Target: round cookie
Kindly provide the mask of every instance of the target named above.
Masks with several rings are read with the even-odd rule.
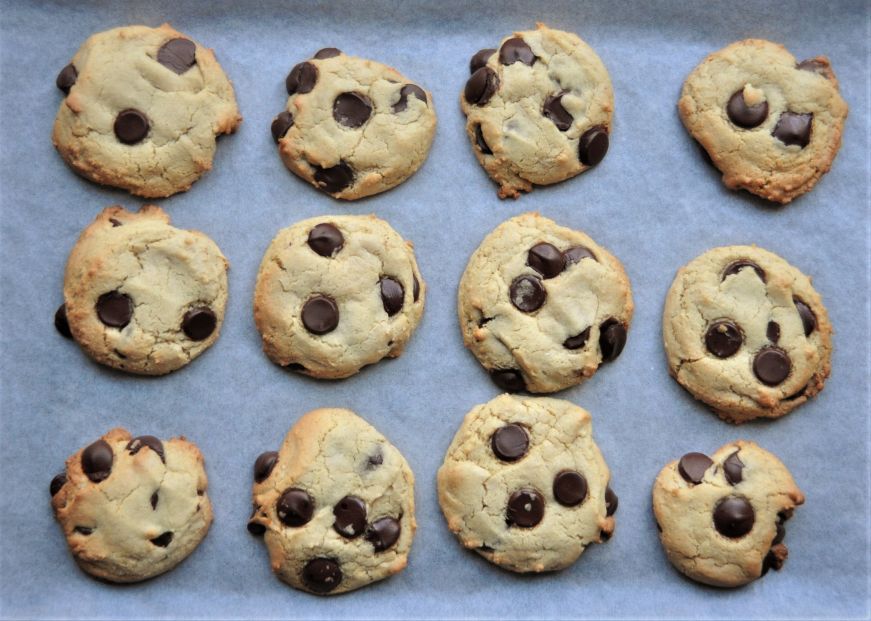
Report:
[[[566,401],[549,398],[524,398],[502,395],[468,413],[450,445],[438,474],[439,501],[449,527],[466,548],[473,549],[492,563],[516,572],[540,572],[562,569],[576,561],[588,545],[608,540],[613,533],[618,499],[609,486],[610,471],[592,437],[591,418],[586,411]]]
[[[165,24],[157,28],[130,26],[113,29],[90,36],[67,66],[58,75],[56,85],[65,95],[54,124],[53,142],[61,156],[77,173],[94,182],[122,188],[142,197],[165,197],[188,189],[211,166],[216,147],[216,135],[234,132],[241,120],[232,86],[211,50],[200,46],[185,35]]]
[[[215,243],[202,233],[171,227],[169,216],[157,206],[147,205],[134,214],[119,206],[107,207],[81,234],[68,259],[64,281],[64,306],[59,309],[55,321],[62,334],[64,319],[72,336],[87,354],[101,364],[136,374],[162,375],[184,366],[217,341],[227,300],[227,262]]]
[[[539,23],[536,30],[516,33],[504,39],[498,49],[485,49],[475,53],[470,62],[471,75],[461,96],[462,109],[467,118],[466,129],[474,154],[492,179],[498,184],[500,198],[515,197],[532,190],[533,184],[548,185],[571,178],[599,163],[607,152],[612,124],[613,94],[609,75],[596,53],[575,34],[551,29]]]
[[[416,525],[414,513],[414,477],[403,456],[383,435],[356,414],[347,409],[318,409],[306,414],[291,428],[278,452],[265,452],[258,457],[254,465],[253,512],[248,524],[249,533],[264,536],[273,570],[280,579],[296,588],[321,595],[347,592],[391,576],[405,568]]]
[[[524,390],[535,393],[553,392],[578,384],[595,373],[600,364],[614,360],[623,349],[633,312],[633,302],[628,278],[620,262],[583,232],[565,228],[535,213],[528,213],[506,220],[486,237],[470,259],[459,285],[458,312],[464,341],[500,388],[509,392]]]
[[[317,188],[338,199],[352,200],[386,191],[400,184],[417,171],[427,157],[436,127],[436,118],[431,94],[392,68],[374,61],[346,55],[334,47],[317,51],[314,57],[293,67],[285,81],[289,97],[286,107],[272,122],[271,130],[282,160],[288,169]]]
[[[788,413],[821,391],[830,372],[832,330],[825,307],[809,278],[775,254],[754,246],[728,246],[710,249],[679,270],[667,296],[663,316],[663,339],[671,375],[693,395],[713,408],[720,417],[734,423],[741,423],[759,417],[775,418]]]
[[[687,130],[701,145],[722,174],[722,181],[729,189],[743,189],[771,201],[785,204],[810,190],[829,169],[840,147],[843,126],[849,108],[840,95],[837,80],[827,58],[822,56],[799,62],[781,45],[764,40],[749,39],[734,43],[708,56],[686,79],[678,105],[680,116]]]
[[[164,441],[152,436],[133,437],[124,429],[116,428],[67,459],[65,471],[55,476],[50,485],[52,507],[76,562],[87,573],[108,581],[125,583],[141,581],[170,570],[192,553],[206,535],[212,521],[212,508],[207,494],[207,478],[202,455],[196,446],[182,437]]]
[[[423,315],[426,286],[418,269],[411,244],[405,241],[384,221],[371,216],[325,216],[304,220],[280,231],[266,251],[258,274],[254,298],[254,319],[263,340],[264,353],[275,363],[313,377],[337,379],[354,375],[364,366],[388,357],[399,357]]]
[[[783,523],[792,516],[794,508],[804,502],[804,497],[787,469],[778,458],[752,442],[737,441],[720,447],[710,458],[702,453],[690,453],[664,467],[654,483],[652,496],[654,513],[660,533],[660,539],[670,561],[681,572],[696,581],[719,587],[737,587],[748,583],[766,574],[770,568],[780,570],[788,554],[787,547],[782,543],[785,533]]]

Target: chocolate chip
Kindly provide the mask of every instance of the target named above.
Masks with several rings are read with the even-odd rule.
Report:
[[[66,307],[63,303],[57,310],[54,316],[54,325],[57,331],[64,337],[68,339],[73,338],[71,333],[66,314]]]
[[[774,321],[769,321],[767,326],[766,335],[769,340],[774,343],[777,343],[780,337],[780,327],[778,323]]]
[[[74,531],[85,536],[88,536],[92,534],[94,530],[93,528],[82,526],[75,526]]]
[[[476,144],[481,152],[486,155],[492,155],[492,151],[489,147],[484,138],[482,128],[480,123],[475,125],[475,138]]]
[[[384,309],[387,313],[389,317],[398,313],[402,308],[404,304],[404,289],[398,281],[392,278],[385,276],[379,281],[381,297]]]
[[[753,128],[758,126],[764,122],[768,115],[768,102],[761,102],[752,106],[748,106],[744,97],[744,89],[736,91],[730,98],[726,108],[727,114],[732,122],[736,125],[743,128]]]
[[[525,381],[520,371],[512,369],[495,369],[490,372],[491,378],[497,386],[509,393],[515,393],[526,389]]]
[[[99,297],[95,306],[97,314],[101,322],[110,327],[124,328],[132,318],[134,308],[132,300],[125,294],[115,291],[103,294]]]
[[[805,386],[795,393],[783,399],[785,401],[789,401],[797,399],[803,396],[809,385],[805,385]]]
[[[50,493],[53,498],[56,495],[67,481],[66,473],[59,473],[51,480],[50,485]]]
[[[507,524],[514,525],[524,528],[530,528],[535,526],[542,521],[544,513],[544,499],[538,491],[530,488],[523,488],[512,493],[509,499],[507,509]]]
[[[335,589],[341,582],[343,577],[339,564],[333,560],[324,558],[316,558],[309,561],[304,567],[301,574],[302,580],[306,587],[312,591],[318,593],[327,593]]]
[[[351,128],[357,128],[363,125],[370,118],[372,111],[372,105],[367,97],[358,93],[350,92],[346,92],[338,95],[334,101],[332,112],[334,119],[341,125]]]
[[[794,509],[790,508],[791,509],[785,509],[781,511],[777,514],[778,519],[782,522],[786,522],[793,517]]]
[[[339,320],[339,310],[334,300],[327,296],[318,294],[306,301],[303,307],[301,315],[302,321],[307,330],[317,335],[322,335],[331,332],[337,327]]]
[[[379,466],[383,464],[383,454],[379,451],[372,455],[367,458],[366,469],[369,470],[374,470]]]
[[[599,343],[602,355],[602,362],[604,363],[613,361],[619,356],[625,346],[627,335],[625,327],[615,319],[609,319],[601,324],[600,329]]]
[[[605,492],[606,512],[606,516],[612,516],[616,511],[618,507],[619,503],[618,497],[608,485]]]
[[[158,52],[157,57],[158,62],[169,69],[180,75],[184,73],[196,63],[196,45],[191,41],[184,38],[175,38],[163,44]]]
[[[314,501],[306,491],[296,488],[290,488],[284,492],[279,498],[276,507],[277,515],[281,522],[288,526],[294,527],[298,527],[302,526],[310,521],[314,512]]]
[[[257,457],[254,464],[254,479],[256,483],[261,483],[269,477],[278,459],[278,453],[275,451],[266,451]]]
[[[416,84],[405,84],[400,91],[400,98],[397,103],[393,105],[392,110],[395,114],[406,110],[408,103],[408,98],[413,96],[427,104],[427,96],[424,90]]]
[[[735,354],[740,348],[743,342],[743,334],[736,324],[729,320],[721,320],[712,324],[708,329],[705,335],[705,343],[708,351],[719,358],[727,358]]]
[[[92,482],[98,483],[104,480],[110,476],[114,459],[114,455],[111,447],[105,440],[99,439],[84,449],[81,455],[81,466],[83,471]]]
[[[538,277],[534,276],[521,276],[514,279],[510,287],[510,299],[513,305],[519,310],[527,313],[531,313],[538,309],[544,304],[546,297],[546,290]]]
[[[417,277],[413,274],[413,301],[416,302],[419,300],[420,289],[420,285]]]
[[[365,536],[366,540],[373,544],[375,552],[380,552],[389,548],[395,544],[399,537],[401,532],[401,527],[400,523],[397,519],[390,517],[384,517],[375,521],[367,528]]]
[[[247,529],[249,533],[255,536],[261,536],[265,534],[266,528],[263,524],[253,521],[249,521],[247,525]]]
[[[165,463],[165,456],[164,447],[162,441],[156,437],[151,435],[144,435],[133,438],[127,445],[125,449],[132,455],[136,455],[143,447],[148,447],[158,455],[163,463]]]
[[[471,58],[469,66],[470,70],[470,73],[474,73],[479,69],[485,66],[490,57],[497,51],[493,48],[486,48],[480,50],[474,54]]]
[[[594,166],[601,162],[608,150],[609,144],[609,138],[607,129],[601,126],[597,126],[587,130],[581,137],[579,141],[579,158],[582,164],[586,166]]]
[[[778,571],[782,568],[787,556],[786,551],[786,547],[782,545],[778,545],[771,548],[763,560],[761,576],[764,576],[772,568]]]
[[[575,263],[579,263],[582,259],[587,258],[597,261],[595,255],[587,248],[583,246],[576,246],[570,248],[563,253],[566,261],[566,267]]]
[[[318,70],[314,64],[307,62],[301,62],[292,68],[286,79],[286,88],[288,95],[309,93],[314,87],[318,78]]]
[[[292,114],[288,111],[283,111],[276,116],[271,125],[271,130],[272,136],[275,142],[278,143],[280,139],[284,137],[289,129],[293,126],[294,122]]]
[[[109,222],[112,224],[113,228],[116,227],[122,226],[123,223],[117,219],[113,218],[109,218]]]
[[[763,349],[757,353],[754,359],[753,368],[754,373],[761,382],[769,386],[775,386],[783,382],[789,375],[791,368],[791,362],[787,354],[783,350],[771,347]]]
[[[173,539],[173,532],[167,531],[157,537],[150,540],[153,545],[160,547],[168,547]]]
[[[583,331],[576,335],[568,338],[563,343],[563,345],[566,349],[573,350],[582,348],[586,343],[588,341],[591,329],[590,326]]]
[[[682,456],[678,464],[678,471],[682,478],[686,481],[693,484],[699,484],[702,480],[705,473],[713,463],[709,457],[701,453],[695,452],[691,452]]]
[[[343,246],[344,238],[340,230],[332,224],[328,223],[320,223],[311,229],[307,242],[310,248],[319,255],[325,257],[333,257]]]
[[[723,469],[725,477],[731,485],[736,485],[743,480],[743,469],[744,465],[738,456],[739,451],[734,451],[723,463]]]
[[[772,133],[772,135],[787,146],[794,145],[804,148],[809,143],[811,134],[813,115],[812,113],[795,113],[786,111],[782,113]]]
[[[604,530],[600,530],[600,538],[602,542],[606,542],[610,540],[612,533]]]
[[[491,98],[499,86],[499,81],[495,72],[491,69],[487,67],[481,67],[474,72],[468,80],[465,86],[464,93],[464,97],[469,104],[477,105],[481,106],[486,104]]]
[[[346,496],[339,501],[334,507],[333,512],[335,519],[333,527],[342,536],[348,538],[354,538],[362,534],[365,530],[367,513],[365,503],[359,498],[352,496]]]
[[[729,264],[724,270],[721,281],[724,281],[728,276],[736,274],[745,267],[751,267],[764,284],[766,281],[766,274],[762,268],[752,261],[745,259],[740,259]]]
[[[70,94],[68,93],[77,80],[78,73],[76,68],[71,64],[67,64],[59,73],[56,79],[56,87],[66,94]]]
[[[324,168],[314,165],[314,178],[317,185],[321,190],[331,194],[338,193],[351,185],[354,180],[354,174],[350,166],[343,161],[332,167]]]
[[[155,491],[152,495],[150,499],[150,503],[152,507],[153,510],[156,510],[157,505],[159,501],[159,496],[157,491]]]
[[[542,112],[544,116],[552,121],[560,131],[565,132],[572,126],[574,119],[570,113],[562,106],[561,99],[567,93],[563,92],[556,95],[551,95],[547,97],[544,103]]]
[[[808,336],[813,332],[817,324],[815,315],[808,305],[798,298],[793,298],[794,304],[801,319],[805,335]]]
[[[555,476],[553,486],[553,492],[556,499],[560,504],[570,507],[576,506],[582,503],[586,499],[588,488],[586,480],[583,475],[575,471],[562,471]]]
[[[314,54],[314,58],[321,60],[331,58],[338,56],[342,53],[339,49],[332,47],[328,47],[321,49]]]
[[[197,341],[202,341],[209,337],[214,331],[217,325],[217,318],[214,312],[210,308],[204,307],[197,307],[186,312],[183,319],[182,328],[186,336],[192,340]]]
[[[125,144],[131,145],[139,142],[147,136],[149,129],[149,122],[144,113],[134,109],[125,109],[118,114],[114,123],[114,132],[119,141]]]
[[[730,496],[718,501],[713,513],[713,519],[716,530],[723,535],[732,539],[742,537],[752,530],[755,519],[755,513],[750,503],[745,499],[741,497]]]
[[[529,437],[527,431],[520,425],[511,423],[502,426],[493,433],[491,437],[491,447],[494,453],[500,460],[508,462],[513,462],[518,460],[524,456],[527,452],[529,444]]]
[[[499,57],[500,63],[507,66],[519,61],[531,67],[535,62],[537,58],[527,43],[520,37],[515,37],[506,41],[501,47],[499,53]]]
[[[802,61],[796,65],[796,69],[817,73],[831,80],[834,77],[831,71],[829,64],[816,59],[809,59]]]
[[[772,545],[778,544],[782,542],[785,536],[785,528],[782,522],[778,521],[776,524],[776,533],[774,538],[772,541]]]
[[[546,279],[552,278],[560,274],[563,270],[565,266],[565,259],[561,251],[549,243],[543,242],[535,245],[528,251],[527,260],[527,264],[540,274]]]

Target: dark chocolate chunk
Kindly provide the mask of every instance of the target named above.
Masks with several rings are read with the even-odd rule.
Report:
[[[343,576],[339,564],[334,560],[323,558],[316,558],[309,561],[304,567],[301,574],[302,580],[305,586],[312,591],[321,594],[330,592],[334,589],[341,583]]]
[[[184,73],[196,63],[196,45],[191,41],[184,38],[176,38],[168,41],[162,45],[157,54],[157,59],[159,63],[176,73],[180,75]]]
[[[731,485],[736,485],[743,480],[743,469],[744,465],[741,461],[738,455],[739,451],[734,451],[723,463],[723,469],[725,477]]]
[[[319,255],[325,257],[333,257],[343,246],[344,242],[344,238],[340,230],[332,224],[328,223],[320,223],[311,229],[307,242],[310,248]]]
[[[278,453],[275,451],[266,451],[259,455],[255,461],[254,466],[254,479],[256,483],[261,483],[269,477],[278,459]]]
[[[617,495],[613,491],[609,484],[606,488],[605,498],[606,504],[606,515],[611,516],[615,513],[617,509],[619,504],[619,500]]]
[[[352,496],[345,496],[334,506],[333,513],[335,517],[333,528],[342,536],[348,538],[354,538],[362,534],[366,527],[366,521],[367,513],[365,503],[359,498]]]
[[[273,121],[271,125],[271,133],[275,142],[278,143],[281,138],[285,136],[288,130],[293,126],[294,122],[293,116],[290,112],[285,110],[278,114]]]
[[[125,109],[118,114],[115,120],[113,128],[116,136],[120,142],[129,145],[136,144],[146,137],[150,127],[149,122],[145,114],[135,109]]]
[[[520,425],[512,423],[502,426],[493,433],[491,437],[491,447],[495,455],[501,460],[508,462],[513,462],[518,460],[526,454],[529,444],[529,437],[527,431]]]
[[[495,369],[490,372],[491,379],[502,389],[510,393],[515,393],[526,389],[525,381],[520,371],[513,369]]]
[[[110,327],[123,328],[129,323],[132,317],[134,309],[133,303],[130,297],[117,291],[113,291],[104,294],[99,297],[95,306],[98,317],[102,323]]]
[[[70,94],[68,93],[77,80],[78,73],[76,68],[71,64],[67,64],[59,73],[56,79],[56,87],[66,94]]]
[[[543,242],[535,245],[528,251],[527,260],[527,264],[540,274],[546,279],[552,278],[560,274],[563,270],[565,266],[565,258],[560,250],[549,243]]]
[[[804,148],[809,143],[812,129],[813,113],[795,113],[787,111],[782,113],[771,134],[787,146],[794,145]]]
[[[490,48],[486,48],[478,51],[472,57],[469,64],[470,74],[474,73],[479,69],[485,66],[490,57],[496,52],[496,49]]]
[[[354,173],[350,166],[343,161],[338,164],[328,168],[322,168],[313,164],[315,181],[319,189],[331,194],[338,193],[350,186],[354,180]]]
[[[114,459],[114,455],[111,447],[105,440],[99,439],[84,449],[81,455],[81,462],[82,470],[92,482],[98,483],[104,480],[110,476]]]
[[[197,307],[186,312],[183,319],[182,328],[186,336],[192,340],[197,341],[201,341],[207,339],[214,331],[217,325],[217,318],[214,312],[210,308],[204,307]]]
[[[342,53],[339,49],[332,47],[327,47],[319,50],[314,54],[314,58],[321,60],[336,57]]]
[[[155,511],[159,501],[159,496],[157,491],[155,491],[152,495],[150,499],[150,503],[152,507],[153,511],[154,509]]]
[[[405,84],[400,91],[400,98],[397,103],[393,105],[392,110],[395,114],[401,112],[407,109],[409,97],[413,96],[427,104],[427,96],[424,90],[420,86],[413,84]]]
[[[771,347],[760,350],[756,355],[753,364],[753,371],[757,378],[763,383],[769,386],[775,386],[780,384],[789,376],[791,368],[791,362],[786,352],[776,348]]]
[[[705,473],[713,463],[709,457],[701,453],[695,452],[691,452],[682,456],[678,464],[678,471],[682,478],[688,482],[693,484],[697,484],[701,482]]]
[[[473,73],[466,83],[464,91],[464,97],[469,104],[478,105],[485,105],[491,98],[499,86],[499,81],[495,72],[491,69],[487,67],[481,67]]]
[[[297,488],[290,488],[284,492],[277,501],[276,510],[279,520],[287,526],[296,527],[302,526],[310,521],[314,512],[314,501],[310,495],[305,491]]]
[[[588,488],[585,477],[576,471],[567,471],[559,472],[554,479],[553,488],[553,492],[556,499],[561,505],[572,507],[580,504],[586,499]]]
[[[601,351],[603,363],[615,360],[620,354],[625,346],[627,335],[625,327],[615,319],[609,319],[601,324],[600,329],[599,343]]]
[[[523,488],[512,493],[509,499],[507,509],[507,524],[525,528],[530,528],[535,526],[541,522],[544,514],[545,502],[543,496],[536,490],[529,488]]]
[[[562,97],[567,93],[563,92],[556,95],[551,95],[547,97],[544,103],[542,112],[544,116],[552,121],[560,131],[565,132],[572,126],[574,119],[570,113],[561,104]]]
[[[63,303],[57,310],[54,316],[54,324],[57,331],[64,337],[71,340],[72,336],[66,314],[66,307]]]
[[[302,321],[307,330],[317,335],[322,335],[331,332],[338,326],[339,318],[339,311],[338,307],[333,299],[324,295],[318,294],[306,301],[303,307],[301,315]]]
[[[292,68],[286,79],[286,87],[288,95],[309,93],[314,87],[318,78],[318,71],[314,64],[307,62],[301,62]]]
[[[392,278],[385,276],[380,279],[380,293],[384,309],[390,317],[396,314],[402,309],[404,303],[404,289],[398,281]]]
[[[609,138],[607,129],[601,126],[597,126],[586,130],[579,140],[579,158],[582,164],[586,166],[594,166],[601,162],[608,150],[609,144]]]
[[[165,463],[165,456],[164,447],[162,441],[156,437],[151,435],[144,435],[133,438],[127,445],[126,450],[132,455],[136,455],[143,447],[148,447],[158,455],[163,463]]]
[[[67,477],[65,472],[63,472],[58,474],[51,480],[50,485],[50,493],[53,498],[56,495],[67,481]]]
[[[780,336],[780,327],[778,323],[774,321],[769,321],[766,331],[766,335],[768,339],[772,342],[776,344],[779,340]]]
[[[721,320],[712,324],[705,333],[705,343],[708,351],[719,358],[727,358],[735,354],[740,348],[743,342],[743,334],[736,324],[729,320]]]
[[[564,255],[567,267],[572,264],[579,263],[582,259],[587,258],[597,261],[596,257],[588,248],[581,246],[575,246],[565,251]]]
[[[521,37],[515,37],[506,41],[501,47],[499,53],[499,57],[500,63],[507,66],[519,62],[531,66],[534,64],[537,58],[527,43]]]
[[[173,538],[173,532],[167,531],[157,537],[150,540],[151,543],[156,546],[165,548],[169,546]]]
[[[510,287],[510,299],[512,303],[518,310],[528,313],[534,312],[544,304],[546,297],[546,291],[539,277],[526,275],[515,278]]]
[[[573,350],[582,348],[586,343],[588,341],[591,329],[590,326],[576,335],[568,338],[563,342],[563,346],[567,349]]]
[[[718,501],[713,513],[713,519],[716,530],[723,535],[730,538],[739,538],[744,536],[752,530],[755,519],[755,513],[752,506],[746,499],[741,497],[730,496]]]
[[[395,544],[399,537],[401,532],[401,525],[399,521],[392,517],[383,517],[372,523],[366,530],[365,539],[373,544],[375,552],[380,552],[389,548]]]
[[[480,151],[486,155],[492,155],[492,151],[488,145],[483,135],[481,124],[480,123],[475,126],[475,137],[476,143]]]
[[[338,95],[334,101],[332,112],[334,119],[341,125],[351,128],[359,128],[370,118],[372,111],[372,107],[371,103],[367,97],[361,94],[353,92],[346,92]]]
[[[742,89],[735,92],[730,98],[726,107],[727,114],[730,120],[736,125],[740,127],[750,129],[758,126],[764,122],[768,115],[768,102],[761,102],[752,106],[748,106],[744,97],[744,90]]]
[[[731,263],[724,269],[722,277],[723,282],[730,275],[738,274],[740,270],[746,267],[752,268],[763,283],[766,282],[766,274],[762,268],[752,261],[745,259],[741,259]]]
[[[793,298],[794,303],[803,325],[805,336],[809,336],[813,332],[816,327],[816,319],[815,315],[808,305],[798,298]]]

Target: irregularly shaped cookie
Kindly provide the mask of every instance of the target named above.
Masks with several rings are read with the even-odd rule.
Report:
[[[125,429],[115,428],[100,439],[77,452],[66,461],[66,471],[55,476],[50,485],[52,506],[77,564],[90,575],[114,582],[134,582],[147,579],[170,570],[192,553],[206,535],[212,521],[212,510],[207,494],[207,479],[202,455],[196,446],[182,437],[164,441],[149,435],[133,438]]]
[[[473,55],[470,64],[471,76],[467,82],[461,100],[462,109],[467,118],[466,129],[475,155],[488,174],[499,186],[499,197],[518,197],[521,192],[531,191],[533,186],[553,184],[575,176],[600,162],[608,150],[613,104],[613,95],[609,75],[596,53],[575,34],[551,29],[539,23],[534,31],[518,32],[502,41],[498,49],[484,49]]]
[[[473,409],[465,418],[450,446],[438,474],[439,501],[449,527],[467,548],[473,549],[493,563],[516,572],[538,572],[562,569],[575,562],[589,544],[607,541],[613,533],[618,499],[609,486],[610,472],[592,436],[590,415],[584,410],[566,401],[549,398],[525,398],[503,395]]]
[[[505,221],[487,236],[472,256],[461,279],[458,297],[458,310],[464,341],[499,386],[506,391],[552,392],[578,384],[595,373],[600,364],[614,360],[623,349],[633,312],[633,302],[628,278],[620,262],[583,232],[565,228],[535,213],[528,213]]]
[[[302,221],[280,231],[267,250],[260,267],[254,297],[254,318],[262,337],[264,351],[273,362],[313,377],[324,378],[344,378],[385,357],[399,357],[423,314],[426,287],[418,269],[411,244],[405,241],[384,221],[372,216],[323,216]]]
[[[127,26],[92,35],[57,77],[56,84],[65,95],[54,124],[53,141],[61,156],[77,173],[94,182],[122,188],[143,197],[165,197],[187,189],[212,165],[217,135],[233,132],[241,121],[232,86],[211,51],[195,43],[185,35],[164,24],[158,28]]]
[[[667,296],[663,316],[663,338],[671,375],[692,394],[712,407],[720,417],[731,422],[740,423],[759,417],[775,418],[788,413],[821,391],[830,371],[832,329],[825,309],[809,278],[775,254],[754,246],[729,246],[710,249],[679,270]]]
[[[687,129],[706,151],[715,166],[721,171],[724,184],[731,189],[744,189],[771,201],[786,203],[810,190],[829,169],[840,147],[842,131],[848,108],[839,93],[838,84],[828,59],[822,56],[799,62],[782,46],[765,40],[749,39],[734,43],[708,56],[686,79],[678,106],[681,118]]]
[[[57,313],[65,316],[72,336],[87,354],[102,364],[136,374],[161,375],[184,366],[213,344],[219,335],[227,299],[227,262],[215,243],[202,233],[171,227],[169,216],[157,206],[147,205],[134,214],[119,206],[107,207],[81,234],[67,261],[64,283],[65,304]],[[56,316],[55,322],[62,334],[64,318]]]
[[[741,586],[764,575],[771,568],[780,570],[787,557],[787,547],[782,543],[785,533],[783,523],[792,516],[794,508],[804,502],[804,497],[786,468],[777,457],[749,441],[736,441],[720,448],[711,458],[701,453],[690,453],[664,467],[653,485],[653,506],[662,544],[672,565],[692,579],[706,584],[723,587]]]
[[[379,193],[397,186],[417,171],[427,157],[436,126],[436,117],[431,94],[395,70],[378,62],[347,55],[334,48],[326,48],[317,52],[314,57],[293,67],[285,80],[289,97],[286,108],[272,122],[271,131],[285,165],[293,172],[319,189],[339,199],[352,200]]]
[[[343,593],[386,578],[405,568],[416,525],[414,514],[414,477],[404,457],[373,427],[348,409],[318,409],[306,414],[290,429],[279,451],[262,453],[254,464],[253,513],[247,527],[252,534],[264,536],[273,569],[280,579],[296,588],[322,595]]]

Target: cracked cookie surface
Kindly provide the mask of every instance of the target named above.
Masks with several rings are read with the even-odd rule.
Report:
[[[264,536],[273,570],[279,578],[295,588],[322,595],[347,592],[388,577],[405,568],[416,525],[414,511],[414,477],[402,454],[378,431],[350,410],[327,408],[308,412],[291,428],[277,452],[265,452],[257,458],[254,468],[253,502],[254,510],[247,528],[252,534]]]
[[[613,95],[609,74],[596,53],[575,34],[551,29],[539,23],[536,30],[516,33],[504,39],[498,49],[484,49],[473,55],[470,64],[471,75],[461,96],[461,108],[467,118],[466,129],[475,156],[491,178],[498,184],[500,198],[515,197],[532,190],[533,185],[549,185],[575,176],[598,164],[607,152],[612,123]]]
[[[92,181],[125,189],[136,195],[147,197],[165,197],[187,189],[212,166],[217,135],[234,132],[241,120],[232,86],[211,50],[200,46],[185,35],[165,24],[157,28],[142,26],[121,27],[92,35],[57,77],[57,87],[65,93],[54,124],[53,142],[62,157],[79,174]]]
[[[456,434],[438,472],[439,502],[449,526],[465,547],[473,549],[492,563],[516,572],[538,572],[562,569],[576,561],[588,545],[608,540],[614,531],[618,499],[609,486],[610,472],[592,436],[591,416],[584,410],[564,400],[503,395],[470,410]]]
[[[838,82],[827,58],[820,56],[800,62],[781,45],[764,40],[749,39],[734,43],[708,56],[686,79],[678,105],[680,116],[687,130],[703,147],[722,176],[723,183],[730,189],[744,189],[770,201],[786,203],[810,190],[829,169],[840,147],[843,125],[849,109],[839,93]]]
[[[207,481],[203,458],[198,448],[183,437],[162,441],[153,436],[132,437],[125,429],[116,428],[73,455],[66,461],[66,469],[51,481],[52,507],[76,562],[87,573],[105,580],[124,583],[144,580],[170,570],[192,553],[206,535],[212,521],[212,510],[207,493]]]
[[[633,313],[633,303],[629,280],[620,262],[583,232],[563,227],[535,213],[526,213],[503,222],[486,237],[471,257],[459,284],[458,311],[464,342],[501,388],[509,392],[524,390],[536,393],[553,392],[578,384],[594,374],[602,363],[614,360],[622,352]]]
[[[403,240],[387,222],[370,216],[324,216],[304,220],[280,231],[266,251],[259,270],[254,298],[254,319],[263,340],[264,353],[276,364],[313,377],[336,379],[354,375],[364,366],[388,357],[399,357],[423,315],[426,286],[417,266],[411,244]]]
[[[392,68],[374,61],[346,55],[336,48],[326,48],[317,52],[314,57],[293,67],[285,80],[289,97],[286,107],[273,121],[271,129],[282,159],[287,168],[317,188],[337,199],[353,200],[386,191],[400,184],[417,171],[427,157],[436,127],[436,117],[431,94]]]
[[[710,457],[700,453],[690,453],[664,467],[655,481],[652,494],[654,514],[660,531],[660,539],[670,561],[680,571],[694,580],[718,587],[737,587],[748,583],[766,574],[769,569],[781,570],[789,551],[783,543],[785,533],[784,522],[792,516],[794,508],[804,503],[804,497],[787,469],[777,457],[752,442],[736,441],[720,448]]]
[[[728,246],[710,249],[679,270],[666,298],[663,316],[663,340],[671,375],[693,395],[713,408],[721,418],[737,424],[760,417],[776,418],[788,413],[821,391],[830,371],[832,344],[832,329],[827,312],[809,278],[777,255],[755,246]]]
[[[161,375],[182,367],[198,356],[217,340],[222,324],[227,298],[227,262],[215,243],[203,233],[172,228],[168,215],[157,206],[147,205],[134,214],[119,206],[107,207],[81,234],[68,259],[64,281],[64,305],[58,312],[65,315],[71,335],[87,354],[101,364],[136,374]]]

